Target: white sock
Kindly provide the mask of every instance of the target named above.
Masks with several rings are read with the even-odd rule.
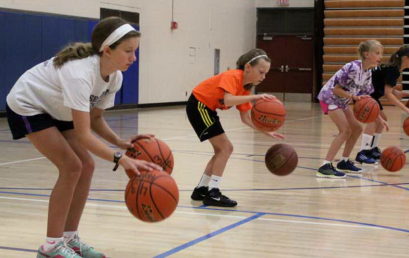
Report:
[[[375,132],[373,141],[371,147],[371,148],[378,147],[380,139],[382,135],[383,134],[377,133],[376,134]]]
[[[324,160],[322,164],[323,165],[327,164],[331,164],[331,161],[325,160]]]
[[[342,157],[342,160],[346,162],[347,160],[348,162],[349,157]]]
[[[210,181],[211,177],[204,173],[201,178],[198,185],[197,186],[199,187],[204,186],[208,186]]]
[[[77,237],[78,233],[78,231],[67,231],[63,233],[64,240],[68,241],[76,237]]]
[[[372,144],[373,136],[368,134],[362,134],[361,147],[360,151],[361,150],[366,150],[370,149],[370,148]]]
[[[209,183],[209,190],[213,189],[214,188],[219,188],[219,184],[221,183],[222,177],[218,176],[212,175]]]
[[[46,240],[45,244],[42,245],[42,249],[47,252],[53,249],[56,245],[62,241],[63,241],[63,237],[59,238],[55,238],[47,237]]]

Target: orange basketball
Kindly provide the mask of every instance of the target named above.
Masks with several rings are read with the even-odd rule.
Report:
[[[405,119],[403,125],[403,129],[405,133],[405,134],[409,136],[409,117]]]
[[[405,153],[399,148],[395,146],[391,146],[383,150],[380,158],[381,164],[387,171],[394,172],[401,170],[404,165],[405,165],[406,159]]]
[[[274,131],[280,128],[284,123],[286,115],[286,111],[284,106],[282,102],[277,99],[268,100],[262,99],[258,99],[251,109],[251,118],[254,125],[259,129],[265,131]]]
[[[354,104],[354,109],[353,107],[354,114],[357,120],[364,123],[370,123],[376,120],[377,117],[379,116],[380,110],[379,104],[373,98],[367,97],[369,98],[364,98],[358,101]]]
[[[276,144],[269,148],[265,155],[265,163],[270,172],[276,175],[280,176],[284,176],[289,174],[294,171],[298,163],[298,156],[296,152],[293,147],[287,144]]]
[[[125,196],[125,202],[128,209],[136,218],[146,222],[156,222],[164,220],[173,213],[177,206],[179,198],[179,192],[175,180],[168,174],[166,172],[154,170],[148,173],[143,173],[139,176],[136,176],[130,179],[126,187]]]
[[[132,142],[134,147],[127,150],[126,155],[132,158],[136,159],[140,159],[155,163],[162,167],[164,171],[171,175],[173,168],[174,164],[174,160],[172,152],[169,147],[166,143],[156,138],[142,138]]]

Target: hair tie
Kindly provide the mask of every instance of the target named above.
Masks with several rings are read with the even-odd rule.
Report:
[[[99,51],[102,52],[105,46],[109,46],[111,45],[120,39],[129,32],[132,31],[137,31],[129,24],[123,24],[112,32],[103,42],[100,47]]]
[[[264,54],[256,56],[249,60],[246,64],[249,64],[257,59],[261,58],[262,57],[268,58],[268,56]]]

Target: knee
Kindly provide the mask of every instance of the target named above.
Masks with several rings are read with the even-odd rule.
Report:
[[[233,150],[233,144],[232,146],[231,142],[225,142],[224,144],[216,148],[215,149],[215,153],[219,155],[227,156],[228,157],[232,154]]]
[[[363,128],[359,125],[355,126],[353,129],[353,133],[354,135],[358,135],[362,134],[363,130]]]
[[[64,178],[70,181],[77,181],[81,175],[82,171],[82,162],[78,159],[74,159],[76,160],[67,160],[63,166],[59,168],[60,177]]]
[[[95,163],[93,159],[90,159],[82,162],[82,167],[81,172],[82,176],[85,176],[92,177],[95,167]]]
[[[344,127],[344,128],[340,130],[340,135],[342,135],[342,136],[347,138],[351,136],[352,132],[352,129],[348,126]]]

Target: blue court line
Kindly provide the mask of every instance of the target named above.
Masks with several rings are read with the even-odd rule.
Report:
[[[245,210],[231,209],[215,208],[211,208],[207,206],[203,205],[198,206],[194,206],[178,205],[177,208],[200,209],[220,211],[234,212],[254,214],[258,214],[278,216],[294,217],[319,220],[332,221],[347,223],[351,224],[364,225],[368,226],[373,227],[388,229],[396,231],[401,231],[409,234],[409,229],[404,229],[387,226],[378,225],[374,224],[339,219],[335,219],[320,217],[310,216],[291,214],[282,213],[266,212],[261,212]],[[97,198],[90,198],[86,200],[104,202],[124,203],[124,201],[120,200],[101,199]],[[3,192],[8,194],[27,195],[31,195],[25,193]],[[48,197],[48,195],[44,195],[30,194],[33,196],[44,196]]]
[[[38,250],[31,249],[19,248],[8,247],[4,246],[0,246],[0,249],[7,250],[17,251],[26,252],[35,252],[35,254]]]
[[[169,256],[189,247],[197,244],[201,242],[216,236],[244,224],[254,220],[266,214],[264,213],[256,213],[256,214],[252,216],[235,223],[232,224],[210,233],[198,238],[181,245],[163,253],[155,256],[153,257],[157,258],[161,258]]]
[[[304,190],[337,189],[357,188],[387,186],[391,186],[406,190],[409,190],[409,188],[400,185],[408,185],[409,182],[397,183],[392,183],[392,184],[379,181],[373,179],[365,178],[358,176],[349,176],[351,177],[368,181],[373,182],[379,184],[363,185],[336,186],[320,187],[296,187],[290,188],[292,187],[286,188],[241,188],[223,189],[223,191],[230,192],[234,192],[267,191],[281,191]],[[0,190],[7,190],[40,191],[51,191],[53,188],[36,188],[14,187],[0,187]],[[126,189],[90,189],[90,192],[124,192]],[[14,192],[0,191],[0,193],[11,194],[17,194],[34,195],[36,194]],[[179,192],[188,192],[192,191],[192,189],[179,189]],[[38,196],[50,196],[48,195],[42,195],[38,194]],[[332,180],[331,178],[327,180]]]

